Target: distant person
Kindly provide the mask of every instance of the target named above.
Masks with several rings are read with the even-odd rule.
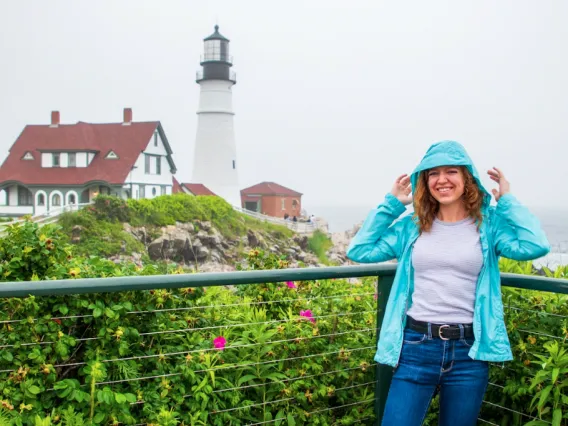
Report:
[[[293,216],[293,217],[292,221],[295,222],[297,222],[298,221],[296,216]]]
[[[488,382],[488,362],[505,362],[513,358],[504,320],[498,261],[501,256],[516,260],[530,260],[545,256],[550,250],[550,246],[537,218],[510,193],[510,185],[501,170],[494,168],[486,172],[499,188],[492,190],[498,206],[490,207],[491,196],[482,185],[476,169],[464,148],[455,141],[443,141],[431,146],[411,176],[405,174],[397,178],[391,191],[377,208],[372,210],[348,248],[347,255],[353,261],[367,263],[381,262],[397,258],[398,266],[381,329],[375,361],[395,367],[394,373],[386,403],[382,425],[410,426],[421,425],[438,386],[440,390],[439,425],[475,426]],[[411,202],[415,211],[393,224]]]
[[[289,216],[288,212],[287,214],[286,212],[284,215],[284,220],[288,220]]]
[[[315,216],[312,214],[309,219],[310,222],[314,224],[315,224],[316,220]]]

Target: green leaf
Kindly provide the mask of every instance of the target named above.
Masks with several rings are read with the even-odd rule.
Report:
[[[556,408],[553,413],[552,426],[559,426],[561,425],[562,415],[562,411],[560,408]]]
[[[105,414],[100,412],[94,416],[93,421],[94,423],[98,424],[103,422],[105,418]]]
[[[2,354],[2,358],[7,361],[9,362],[13,361],[13,357],[12,353],[7,351],[3,351]]]
[[[113,318],[117,315],[115,313],[112,309],[108,308],[105,308],[105,315],[109,318]]]
[[[114,394],[116,402],[120,404],[127,402],[127,400],[126,396],[120,393],[116,393]]]
[[[288,422],[288,426],[295,426],[296,424],[294,418],[291,414],[288,414],[287,418]]]
[[[244,383],[257,378],[257,376],[255,375],[245,375],[238,380],[237,385],[239,386],[243,384]]]
[[[69,311],[68,307],[65,305],[60,305],[59,310],[63,315],[67,315]]]
[[[129,403],[135,403],[137,400],[136,395],[135,395],[131,393],[127,393],[123,395],[125,395],[126,399]]]
[[[552,375],[552,382],[555,383],[557,379],[560,372],[560,369],[558,368],[553,368]]]
[[[93,310],[93,317],[95,317],[96,318],[101,316],[102,314],[103,313],[101,308],[97,307]]]
[[[41,390],[38,386],[34,385],[32,385],[27,389],[31,394],[36,395],[40,393],[41,391]]]
[[[539,410],[542,410],[550,393],[553,388],[553,385],[549,385],[543,389],[540,396],[538,404]]]
[[[280,410],[279,410],[275,417],[276,423],[275,421],[275,426],[280,426],[280,423],[281,425],[283,419],[285,418],[285,414],[283,409],[282,409]]]

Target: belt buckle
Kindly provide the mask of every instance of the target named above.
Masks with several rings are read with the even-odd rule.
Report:
[[[444,328],[448,328],[451,326],[446,324],[445,325],[441,325],[439,328],[439,337],[440,339],[446,341],[451,339],[443,337],[442,332],[442,331]]]

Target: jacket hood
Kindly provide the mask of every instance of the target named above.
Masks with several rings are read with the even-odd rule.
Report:
[[[419,176],[422,171],[441,166],[465,166],[473,176],[478,186],[484,194],[484,207],[488,207],[491,201],[491,194],[486,190],[482,184],[478,173],[471,159],[462,145],[455,141],[442,141],[432,144],[419,164],[411,175],[411,182],[413,194]]]

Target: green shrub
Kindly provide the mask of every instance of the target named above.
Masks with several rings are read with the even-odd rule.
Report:
[[[92,255],[107,257],[122,253],[129,254],[134,252],[141,253],[145,252],[145,248],[143,244],[129,233],[124,230],[122,223],[115,220],[110,221],[99,219],[100,215],[99,211],[95,209],[91,210],[87,208],[74,213],[64,213],[59,218],[58,223],[64,231],[63,241],[70,244],[73,231],[74,226],[81,226],[80,237],[80,243],[73,247],[76,254],[87,256]]]
[[[355,286],[343,280],[322,280],[315,282],[271,283],[230,288],[184,289],[0,299],[0,346],[0,418],[7,424],[135,424],[238,425],[282,419],[285,424],[354,424],[359,419],[372,417],[374,369],[370,367],[374,344],[375,303],[373,299],[374,279]],[[131,265],[117,265],[94,258],[81,258],[82,266],[75,276],[99,273],[104,276],[130,275],[136,273],[153,273],[157,270],[138,271]],[[282,268],[287,265],[281,258],[252,249],[245,263],[244,269]],[[57,259],[52,278],[66,278],[71,274]],[[41,233],[43,229],[29,223],[22,226]],[[180,268],[169,272],[180,273]]]
[[[112,196],[100,195],[96,197],[92,206],[87,207],[88,211],[91,211],[97,220],[125,222],[128,222],[130,218],[128,207],[124,199]]]
[[[0,239],[0,280],[17,281],[25,281],[41,279],[48,279],[54,275],[59,266],[66,263],[71,257],[71,251],[60,240],[60,227],[56,225],[47,225],[40,228],[34,223],[26,222],[22,224],[6,225],[6,236]]]
[[[327,257],[327,252],[333,245],[331,239],[324,233],[317,229],[308,240],[308,246],[309,250],[313,252],[317,256],[321,263],[325,264],[329,264],[329,261]]]

